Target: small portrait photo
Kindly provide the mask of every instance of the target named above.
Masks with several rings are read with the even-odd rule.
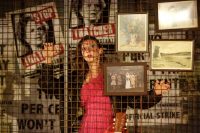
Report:
[[[146,63],[110,63],[104,65],[104,76],[105,78],[104,91],[106,95],[145,95],[147,91],[146,90]]]
[[[53,24],[52,20],[50,19],[46,21],[37,22],[32,16],[31,13],[22,13],[18,14],[12,14],[11,17],[12,21],[16,48],[18,58],[19,57],[24,57],[31,54],[35,51],[37,51],[43,49],[44,43],[51,43],[55,44],[56,43],[55,40]]]

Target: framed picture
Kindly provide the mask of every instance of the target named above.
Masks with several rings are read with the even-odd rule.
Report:
[[[119,52],[146,52],[148,48],[148,14],[146,13],[134,13],[130,14],[124,13],[119,13],[121,14],[117,14],[117,25],[116,23],[117,29],[117,35],[116,40],[117,38],[117,44],[116,51]]]
[[[198,28],[199,24],[198,17],[197,4],[197,0],[184,0],[182,1],[178,0],[180,1],[166,2],[161,2],[157,4],[157,30],[170,30],[185,29],[194,28]]]
[[[151,64],[150,62],[151,69],[156,70],[166,70],[185,71],[191,71],[193,70],[194,54],[194,41],[192,40],[153,40],[151,43],[151,58],[150,56]]]
[[[109,63],[104,65],[104,89],[105,95],[120,95],[118,96],[125,95],[146,95],[147,93],[147,64],[143,62],[144,63]]]

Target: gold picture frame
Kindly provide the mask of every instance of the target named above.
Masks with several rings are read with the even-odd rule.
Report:
[[[118,13],[117,16],[117,22],[116,27],[117,31],[116,36],[117,34],[117,46],[116,51],[119,52],[147,52],[148,48],[148,13]]]
[[[152,40],[151,42],[150,65],[151,70],[157,70],[178,71],[191,71],[193,70],[194,54],[194,41],[192,40],[179,40],[173,39],[175,40]]]

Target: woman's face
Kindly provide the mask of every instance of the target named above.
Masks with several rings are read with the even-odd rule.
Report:
[[[26,34],[26,40],[28,44],[33,45],[43,44],[46,40],[46,29],[44,25],[40,24],[36,24],[35,21],[28,21],[27,23],[26,32],[25,30]]]
[[[126,76],[127,77],[128,77],[129,79],[130,75],[127,71]]]
[[[82,45],[81,49],[83,58],[89,63],[94,63],[98,62],[103,51],[102,48],[99,48],[96,42],[97,41],[91,40],[87,40],[83,42]]]
[[[82,15],[84,19],[85,23],[88,23],[86,22],[87,20],[89,24],[98,22],[98,21],[100,18],[102,13],[102,9],[103,7],[102,2],[101,2],[98,0],[84,0],[83,6],[81,12],[80,12]]]

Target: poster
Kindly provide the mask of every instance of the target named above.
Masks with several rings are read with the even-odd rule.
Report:
[[[8,106],[12,106],[13,104],[13,102],[7,98],[6,100],[5,96],[9,97],[8,93],[6,90],[6,88],[10,87],[6,81],[9,74],[14,72],[14,63],[12,49],[13,51],[13,45],[9,43],[7,39],[4,38],[7,38],[9,36],[8,27],[8,22],[6,18],[2,18],[1,20],[0,18],[0,120],[0,132],[10,133],[15,130],[14,123],[15,125],[15,118],[7,114],[5,108],[3,107]],[[16,96],[15,99],[17,99]],[[6,33],[8,34],[5,34]]]
[[[68,35],[69,39],[69,62],[71,62],[69,70],[70,69],[74,69],[75,67],[75,60],[74,62],[75,57],[75,53],[76,47],[81,38],[87,35],[94,36],[96,37],[103,46],[104,50],[105,56],[110,59],[113,59],[113,55],[111,53],[115,51],[115,40],[116,28],[115,17],[117,10],[117,0],[83,0],[85,1],[79,0],[71,0],[69,3],[69,7],[66,7],[67,9],[69,8],[69,22],[68,22],[66,34]]]
[[[95,36],[98,40],[99,38],[100,43],[105,44],[111,44],[115,43],[115,35],[116,31],[115,22],[115,15],[117,11],[117,0],[102,0],[98,1],[88,0],[81,1],[83,0],[72,0],[70,4],[70,13],[69,26],[69,30],[70,46],[72,47],[76,47],[77,43],[83,36],[88,35]],[[92,5],[91,7],[88,5]]]
[[[64,125],[63,121],[64,117],[63,115],[64,105],[64,70],[63,66],[64,54],[64,43],[60,25],[58,17],[59,18],[56,7],[55,3],[51,2],[33,7],[27,7],[27,8],[9,12],[6,15],[8,22],[8,26],[11,27],[9,33],[12,33],[13,44],[12,42],[13,49],[11,50],[14,56],[14,68],[7,68],[15,71],[8,73],[5,79],[5,84],[6,84],[2,99],[4,101],[11,101],[10,106],[0,106],[8,117],[7,120],[11,120],[14,124],[12,131],[18,132],[29,133],[37,133],[45,132],[52,133],[57,132],[55,133],[63,132]],[[51,44],[52,52],[49,54],[44,45],[46,43]],[[47,55],[51,56],[51,60],[47,59]]]
[[[183,104],[185,99],[184,98],[181,94],[180,84],[179,81],[179,77],[177,74],[171,73],[166,73],[161,76],[150,76],[151,78],[148,85],[150,90],[154,90],[154,85],[157,79],[160,83],[163,79],[163,81],[167,81],[169,82],[171,87],[169,91],[162,94],[162,97],[160,101],[153,106],[147,109],[134,109],[128,108],[126,112],[127,114],[127,125],[132,126],[136,125],[143,126],[161,125],[176,124],[187,124],[188,120],[188,113],[184,111]],[[162,75],[160,71],[156,71],[156,75]],[[167,74],[168,76],[163,76],[166,75]]]
[[[36,74],[37,69],[40,69],[43,62],[44,64],[46,60],[44,51],[42,50],[44,46],[44,43],[52,43],[54,46],[54,52],[53,59],[52,63],[57,64],[58,64],[59,58],[64,52],[64,47],[62,37],[61,26],[60,28],[59,22],[58,15],[54,4],[50,4],[42,5],[37,7],[29,8],[25,11],[17,11],[10,13],[10,14],[12,25],[15,41],[17,57],[18,57],[18,62],[20,69],[21,73],[24,73],[24,76],[27,77]]]

